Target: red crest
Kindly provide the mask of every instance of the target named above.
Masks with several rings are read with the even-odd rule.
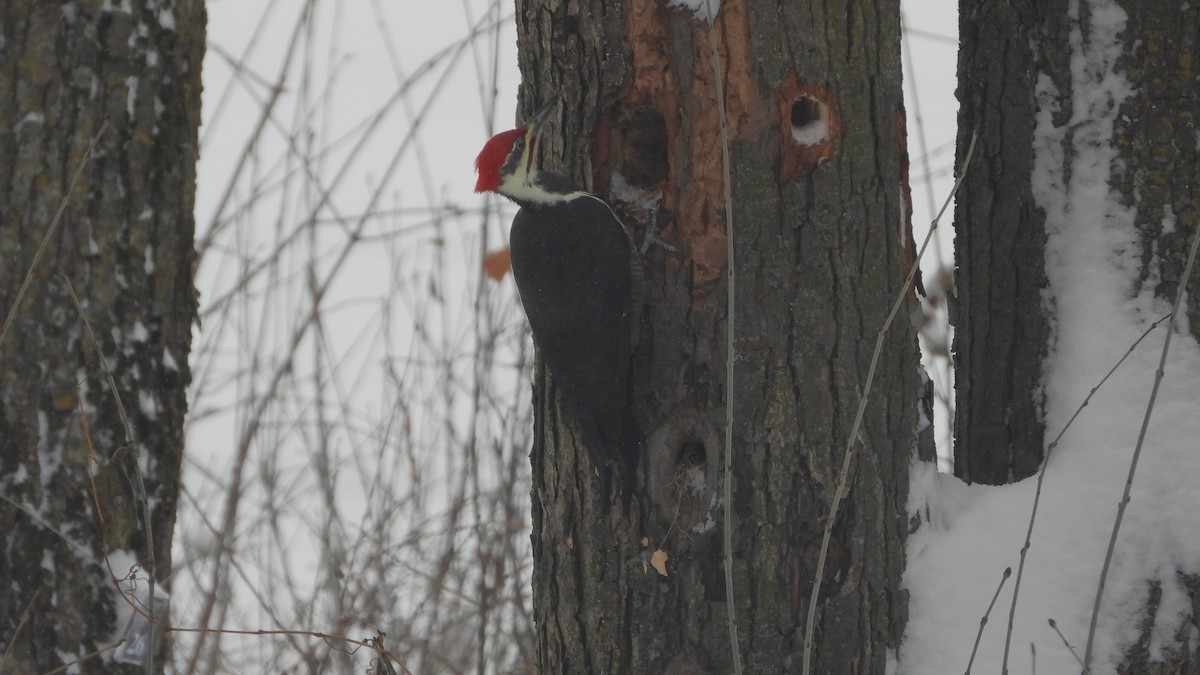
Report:
[[[499,133],[494,136],[487,142],[475,161],[475,166],[478,176],[474,192],[481,192],[492,191],[501,184],[500,169],[512,150],[513,145],[517,139],[525,135],[527,128],[523,127]]]

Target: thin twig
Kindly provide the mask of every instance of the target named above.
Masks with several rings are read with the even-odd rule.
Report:
[[[971,670],[981,641],[984,629],[988,622],[990,614],[1004,585],[1011,575],[1013,569],[1010,566],[1003,571],[1001,582],[998,585],[991,601],[983,617],[981,618],[977,635],[966,670],[966,675],[970,675]]]
[[[732,492],[732,454],[734,415],[734,382],[736,349],[735,342],[735,280],[734,225],[732,201],[732,186],[729,143],[724,95],[724,83],[711,0],[705,0],[715,81],[717,105],[722,144],[722,158],[727,250],[726,378],[724,459],[723,474],[723,551],[728,629],[734,675],[740,675],[743,671],[737,629],[732,546],[733,511]]]
[[[1087,406],[1095,395],[1147,337],[1149,334],[1172,315],[1168,314],[1151,324],[1127,350],[1123,356],[1118,360],[1092,389],[1067,422],[1048,446],[1040,467],[1035,491],[1035,495],[1025,539],[1019,555],[1019,560],[1007,625],[1001,673],[1007,673],[1011,640],[1014,630],[1016,608],[1027,555],[1031,545],[1032,532],[1034,528],[1044,481],[1052,454],[1067,431]]]
[[[97,339],[78,297],[73,288],[72,280],[63,272],[61,277],[80,318],[86,333],[95,351],[112,393],[130,450],[134,455],[134,461],[125,463],[132,474],[131,481],[137,493],[136,498],[142,511],[143,529],[146,545],[146,558],[152,571],[148,576],[149,582],[150,615],[154,615],[154,601],[157,567],[155,560],[155,543],[150,503],[137,456],[141,449],[134,427],[128,415],[116,383],[103,352],[101,345]],[[154,649],[147,649],[145,667],[147,675],[153,671]]]
[[[285,378],[291,373],[295,358],[311,328],[319,319],[322,301],[361,240],[362,232],[370,221],[368,216],[382,195],[382,187],[373,191],[363,216],[347,236],[346,241],[331,264],[324,277],[311,293],[311,308],[291,333],[285,351],[279,359],[280,367],[276,369],[267,383],[263,394],[252,402],[237,443],[231,481],[220,530],[222,545],[217,549],[209,588],[214,591],[206,599],[201,611],[201,624],[207,626],[216,603],[215,592],[223,569],[221,563],[228,549],[225,540],[232,537],[242,496],[241,489],[244,469],[251,447],[264,423],[267,410],[276,400]],[[393,175],[406,146],[402,145],[394,154],[382,177],[381,186]],[[207,637],[201,632],[201,637],[194,646],[191,658],[193,663],[198,659]],[[413,137],[414,130],[406,136],[406,141]]]
[[[346,634],[356,617],[395,627],[412,671],[476,672],[479,667],[520,670],[535,659],[528,579],[532,558],[528,537],[511,536],[528,524],[528,398],[512,394],[506,383],[517,369],[527,369],[532,350],[520,328],[518,301],[509,286],[480,295],[477,304],[487,316],[464,321],[456,314],[471,306],[474,275],[463,277],[445,269],[463,263],[475,270],[472,247],[485,252],[487,235],[495,242],[494,207],[483,218],[483,232],[461,218],[475,214],[448,201],[432,206],[366,210],[362,215],[345,215],[330,184],[351,184],[350,145],[369,145],[380,132],[408,134],[404,117],[400,127],[370,111],[371,118],[330,142],[317,143],[333,130],[308,121],[329,118],[336,104],[313,107],[297,73],[313,67],[314,50],[297,48],[289,82],[265,131],[280,133],[285,159],[269,157],[273,137],[265,133],[240,179],[248,197],[220,216],[209,252],[221,256],[217,283],[237,286],[227,295],[202,289],[208,316],[191,389],[201,416],[190,416],[191,434],[213,443],[199,422],[216,410],[242,430],[265,386],[272,401],[256,432],[248,464],[230,467],[221,447],[211,467],[200,454],[185,459],[189,483],[207,482],[227,495],[235,472],[245,470],[243,506],[256,494],[255,510],[238,510],[235,532],[225,539],[220,506],[203,505],[207,491],[183,489],[180,530],[194,523],[200,537],[184,537],[193,554],[182,556],[177,578],[220,598],[206,626],[240,628],[257,609],[266,628],[305,628],[329,616],[336,622],[330,633]],[[257,672],[278,672],[299,661],[322,670],[350,670],[340,646],[282,633],[268,638],[221,636],[202,630],[209,639],[195,672],[227,671],[230,645],[252,643]],[[327,333],[333,314],[363,301],[344,297],[362,282],[342,283],[354,266],[347,262],[339,275],[323,278],[338,252],[328,244],[338,234],[353,240],[357,257],[364,248],[388,256],[388,281],[366,291],[380,296],[375,336],[366,328],[348,344],[339,332]],[[313,504],[301,492],[313,488],[317,471],[334,471],[339,494],[357,474],[367,510],[360,523],[343,511],[333,531],[315,526],[332,504]],[[451,82],[475,44],[468,38],[425,64],[403,82],[383,82],[387,89],[403,88],[415,104],[417,77],[446,69]],[[294,524],[325,550],[334,535],[345,563],[321,561],[314,585],[296,565]],[[441,189],[421,191],[421,186],[440,185],[422,165],[419,180],[406,183],[371,175],[363,181],[384,200],[436,199]],[[445,627],[477,625],[488,641],[443,657]],[[298,352],[287,341],[314,298],[312,269],[321,274],[321,318],[313,318]],[[426,211],[437,223],[429,241],[439,252],[429,260],[399,236],[432,226],[411,221]],[[274,242],[259,242],[257,230],[233,231],[252,221],[264,207],[276,215]],[[494,0],[482,20],[492,32],[500,15],[511,31],[511,9]],[[384,378],[381,396],[368,396],[370,409],[355,407],[378,374]],[[324,440],[324,424],[335,425],[329,458],[318,460]],[[507,46],[506,40],[477,32],[469,11],[467,25],[486,45]],[[295,130],[283,128],[283,104],[295,101]],[[465,403],[481,423],[446,417]],[[206,588],[214,559],[224,568],[217,587]],[[185,658],[200,635],[175,636]],[[401,170],[407,170],[420,136],[413,135]],[[505,88],[490,81],[479,90],[492,98]],[[430,377],[447,395],[426,397]],[[457,514],[443,525],[429,507]],[[320,23],[305,39],[325,43]],[[327,374],[304,380],[307,363]],[[269,92],[241,76],[262,101]],[[275,387],[273,370],[292,367]],[[270,574],[242,570],[252,560]],[[462,231],[463,251],[455,251],[455,231]],[[416,606],[420,620],[402,618]],[[280,206],[264,206],[265,199],[277,196]],[[206,286],[212,273],[202,273],[197,284]],[[250,131],[258,115],[242,121]],[[311,348],[317,360],[301,358]],[[419,273],[434,264],[436,274]]]
[[[83,655],[70,662],[42,674],[43,675],[55,675],[66,672],[71,668],[103,654],[118,648],[125,642],[122,639]]]
[[[294,27],[274,85],[270,90],[267,101],[261,106],[257,123],[238,158],[237,162],[228,173],[228,180],[213,212],[213,216],[203,239],[198,243],[194,269],[198,269],[208,246],[220,231],[218,219],[232,198],[239,179],[244,169],[255,154],[253,150],[257,146],[273,112],[275,106],[284,90],[288,75],[288,70],[293,64],[293,54],[303,35],[303,28],[308,21],[313,5],[313,0],[305,3]]]
[[[1129,468],[1123,493],[1114,522],[1103,565],[1092,610],[1083,665],[1084,673],[1089,673],[1099,612],[1117,538],[1130,497],[1132,485],[1161,383],[1165,375],[1165,366],[1174,330],[1174,319],[1178,314],[1192,270],[1200,241],[1200,223],[1197,223],[1196,231],[1192,234],[1192,243],[1183,273],[1178,286],[1171,313],[1172,321],[1166,332],[1158,366],[1155,372],[1153,384]]]
[[[174,633],[206,633],[236,635],[265,636],[282,635],[308,637],[319,639],[327,643],[332,642],[340,642],[355,645],[356,649],[365,647],[386,655],[397,662],[406,675],[413,675],[401,659],[392,651],[375,644],[368,640],[360,640],[341,635],[306,630],[264,629],[230,629],[195,627],[169,627],[168,631]]]
[[[0,655],[0,665],[7,662],[20,634],[27,623],[37,599],[40,593],[41,589],[36,589],[23,611],[16,627],[12,634],[7,639],[7,644],[3,655]]]
[[[367,640],[377,652],[379,656],[377,660],[383,667],[384,675],[399,675],[393,666],[383,643],[384,634],[380,633],[374,637]],[[400,665],[403,669],[403,664]]]
[[[107,523],[96,482],[96,477],[101,469],[97,469],[100,463],[95,448],[87,419],[83,397],[79,386],[76,386],[76,398],[81,427],[87,452],[88,477],[89,487],[99,526],[101,548],[104,552],[103,562],[115,589],[132,612],[128,625],[132,625],[134,615],[141,616],[151,623],[161,628],[166,624],[153,614],[153,599],[147,609],[135,595],[136,581],[135,573],[131,570],[123,577],[118,576],[112,566],[112,561],[108,554],[113,544],[107,540]],[[126,450],[118,449],[108,460],[117,469],[120,454]],[[133,581],[129,592],[122,588],[122,582]]]
[[[1056,621],[1052,618],[1048,619],[1048,623],[1058,636],[1067,650],[1082,667],[1084,663],[1058,627]]]
[[[362,216],[346,236],[346,241],[313,296],[311,309],[291,334],[285,354],[278,360],[281,365],[267,382],[264,393],[252,403],[236,447],[232,478],[224,511],[223,524],[220,530],[222,541],[230,537],[240,504],[244,468],[252,444],[257,437],[269,406],[275,402],[285,377],[290,374],[295,356],[318,317],[321,310],[320,303],[355,249],[362,241],[362,235],[378,202],[382,198],[387,181],[393,176],[403,156],[416,137],[419,126],[414,124],[392,156],[391,161],[382,174],[380,183],[372,192]],[[215,592],[223,569],[221,562],[228,548],[223,545],[216,552],[209,588]],[[215,608],[216,597],[210,594],[205,600],[200,613],[200,624],[207,625]],[[434,87],[440,89],[446,82],[458,57],[466,51],[464,47],[453,52],[451,59]],[[193,648],[191,659],[193,663],[198,659],[208,637],[202,633]],[[431,96],[421,109],[420,116],[425,118],[435,99]],[[328,187],[321,195],[322,200],[329,199]],[[298,227],[296,234],[302,233],[303,229]]]
[[[78,313],[88,338],[96,352],[99,362],[113,393],[119,417],[126,432],[127,440],[132,450],[136,453],[138,440],[132,424],[125,407],[118,393],[117,385],[103,353],[101,345],[97,339],[79,299],[73,288],[71,278],[64,273],[59,274]]]
[[[803,664],[802,674],[806,675],[810,673],[811,648],[817,607],[828,550],[840,503],[847,489],[854,447],[864,416],[885,336],[903,303],[917,273],[921,261],[942,217],[964,180],[974,151],[978,135],[977,129],[972,136],[962,168],[948,196],[934,219],[891,309],[883,325],[878,332],[864,387],[860,395],[859,403],[849,435],[844,453],[839,482],[827,517],[809,604],[805,629]]]
[[[104,120],[96,133],[91,139],[88,147],[81,158],[71,179],[66,192],[60,199],[58,208],[30,263],[25,277],[14,298],[0,331],[0,345],[2,345],[5,337],[20,305],[32,282],[33,277],[41,258],[60,223],[70,197],[81,177],[82,173],[101,137],[107,129],[108,121]]]
[[[16,510],[24,514],[44,530],[53,534],[74,551],[76,555],[87,557],[95,554],[91,549],[83,545],[53,524],[49,522],[35,510],[28,507],[4,493],[0,493],[0,501],[6,502]]]

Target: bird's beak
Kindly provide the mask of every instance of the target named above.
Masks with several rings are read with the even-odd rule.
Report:
[[[540,133],[543,125],[557,105],[558,99],[558,95],[552,95],[534,115],[530,119],[527,125],[530,131],[532,136],[536,138]]]
[[[527,124],[526,139],[528,157],[526,167],[527,177],[533,173],[536,154],[536,146],[540,138],[540,134],[543,126],[557,105],[558,96],[553,94],[530,119]]]

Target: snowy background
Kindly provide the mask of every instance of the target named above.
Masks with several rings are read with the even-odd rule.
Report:
[[[1107,372],[1135,345],[1139,346],[1089,402],[1055,448],[1048,465],[1014,620],[1009,667],[1013,672],[1032,672],[1034,647],[1038,672],[1078,672],[1081,667],[1047,622],[1052,619],[1082,659],[1103,562],[1166,335],[1166,323],[1139,344],[1139,337],[1172,308],[1152,293],[1157,277],[1138,284],[1140,248],[1131,207],[1122,206],[1107,190],[1117,110],[1132,86],[1114,67],[1123,50],[1118,37],[1125,27],[1126,13],[1112,0],[1092,0],[1082,18],[1078,2],[1071,5],[1072,118],[1063,127],[1052,124],[1057,93],[1046,76],[1039,81],[1034,181],[1036,201],[1047,212],[1047,303],[1055,310],[1054,339],[1044,378],[1047,441],[1057,438]],[[1200,422],[1196,414],[1196,392],[1200,392],[1200,354],[1185,317],[1173,338],[1163,381],[1114,553],[1099,616],[1093,656],[1094,672],[1113,672],[1118,659],[1137,637],[1152,580],[1161,581],[1162,597],[1150,650],[1159,659],[1163,643],[1171,644],[1193,602],[1178,582],[1176,570],[1196,573],[1200,559],[1200,536],[1195,532],[1200,496],[1194,486]],[[1037,486],[1035,478],[1004,487],[966,486],[953,478],[916,467],[910,508],[925,514],[929,524],[910,539],[906,584],[914,594],[900,672],[947,673],[964,669],[979,623],[1006,566],[1017,569]],[[1014,581],[1010,578],[989,621],[975,662],[982,670],[1002,661]],[[1164,231],[1176,227],[1173,213],[1162,213]]]

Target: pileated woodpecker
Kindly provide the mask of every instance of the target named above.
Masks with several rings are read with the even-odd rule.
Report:
[[[632,295],[632,240],[607,202],[582,190],[566,177],[537,169],[536,154],[539,135],[557,100],[553,98],[523,127],[499,133],[488,141],[474,163],[478,174],[475,192],[496,192],[521,206],[513,221],[510,234],[512,272],[540,354],[578,426],[593,465],[602,472],[613,461],[621,474],[626,506],[633,491],[641,439],[633,413],[629,383]]]

